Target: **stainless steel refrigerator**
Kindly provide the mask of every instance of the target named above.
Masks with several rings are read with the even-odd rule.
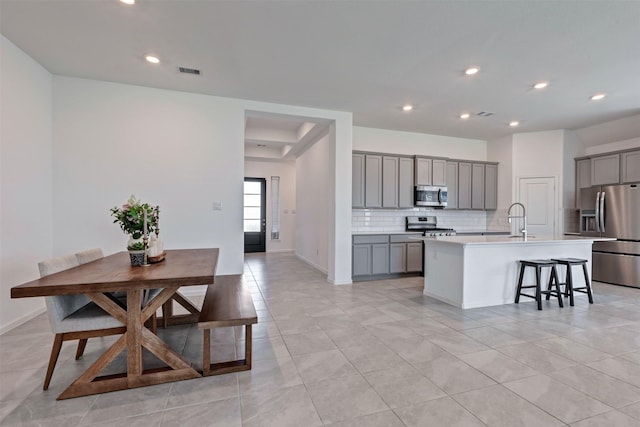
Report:
[[[623,184],[582,189],[580,194],[581,206],[580,214],[581,226],[581,235],[588,236],[597,236],[616,238],[616,241],[602,242],[594,242],[593,249],[592,269],[593,280],[614,284],[636,287],[640,287],[640,184]]]

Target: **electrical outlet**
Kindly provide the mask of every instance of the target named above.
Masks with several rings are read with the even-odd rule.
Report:
[[[213,201],[212,207],[214,211],[221,211],[222,209],[222,202],[220,201]]]

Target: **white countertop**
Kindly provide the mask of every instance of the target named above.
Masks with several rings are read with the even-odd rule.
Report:
[[[577,241],[583,241],[588,242],[617,240],[612,238],[575,236],[571,235],[539,236],[529,236],[526,241],[520,236],[496,236],[486,235],[484,236],[445,236],[432,238],[418,237],[414,238],[428,242],[433,242],[463,245],[525,245],[574,243]]]
[[[360,235],[412,235],[421,236],[423,232],[419,232],[411,231],[413,232],[401,231],[353,231],[352,234],[353,236]]]

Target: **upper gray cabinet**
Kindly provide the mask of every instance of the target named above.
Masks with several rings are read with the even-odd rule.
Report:
[[[472,187],[471,196],[472,200],[471,207],[473,209],[484,209],[485,203],[485,164],[472,163]]]
[[[398,191],[399,189],[398,183],[399,173],[399,158],[395,157],[383,156],[382,171],[382,207],[387,208],[399,208],[399,202]]]
[[[419,156],[415,156],[415,185],[434,186],[443,186],[447,185],[446,176],[446,159],[438,158],[431,158]]]
[[[365,207],[382,207],[382,156],[378,155],[365,155]]]
[[[495,210],[497,209],[498,173],[498,164],[485,164],[485,193],[484,210]]]
[[[446,209],[457,209],[458,207],[458,162],[447,162],[446,167],[446,177],[448,196]]]
[[[352,158],[352,208],[383,208],[394,209],[414,207],[414,186],[420,185],[435,186],[446,186],[448,191],[447,209],[468,209],[491,210],[497,209],[498,164],[491,162],[477,162],[454,160],[432,157],[397,155],[389,155],[380,153],[354,152]]]
[[[415,186],[428,186],[432,185],[432,167],[433,163],[431,158],[415,157]]]
[[[432,185],[437,186],[443,186],[447,185],[446,174],[446,165],[447,163],[445,159],[432,159]]]
[[[352,154],[352,208],[408,208],[413,206],[414,157],[389,156],[381,154],[369,154],[356,152]]]
[[[640,182],[640,150],[636,151],[626,152],[621,154],[621,182],[624,183]]]
[[[414,159],[406,157],[399,157],[399,164],[398,185],[399,205],[400,208],[410,208],[414,206]]]
[[[575,207],[580,210],[581,204],[580,197],[581,189],[591,187],[591,159],[586,158],[582,159],[576,160],[575,167],[576,174],[575,183],[576,188],[575,195]]]
[[[620,154],[613,154],[604,156],[592,157],[591,160],[591,185],[595,186],[598,185],[615,184],[620,182]]]
[[[447,209],[468,209],[491,210],[497,209],[497,197],[498,163],[486,163],[457,161],[459,162],[448,162],[447,167],[447,178],[455,176],[457,167],[457,185],[452,184],[447,186],[449,193]],[[455,201],[457,191],[457,206],[455,206]]]
[[[472,203],[472,164],[465,162],[459,162],[458,165],[459,174],[458,175],[458,209],[471,209]]]
[[[352,156],[352,207],[357,208],[365,208],[365,154],[356,154],[355,152]]]

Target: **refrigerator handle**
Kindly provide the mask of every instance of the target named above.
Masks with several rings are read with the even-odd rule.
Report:
[[[597,232],[601,232],[600,227],[600,192],[597,192],[596,196],[595,209],[595,216],[596,230]]]
[[[599,208],[600,214],[600,228],[602,233],[606,232],[605,231],[605,193],[604,190],[601,194],[600,199],[600,210]]]

